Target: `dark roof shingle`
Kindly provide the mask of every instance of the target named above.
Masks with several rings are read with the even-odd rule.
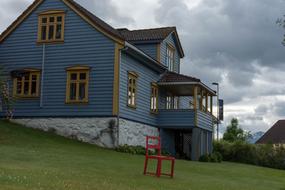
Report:
[[[165,27],[161,28],[144,29],[134,30],[129,30],[125,28],[117,29],[124,38],[128,41],[137,41],[156,40],[161,41],[163,40],[171,33],[175,31],[177,29],[174,27]]]
[[[197,78],[193,77],[180,74],[173,72],[167,71],[169,72],[167,72],[163,75],[159,81],[160,82],[201,82],[201,80]]]
[[[274,124],[260,139],[255,143],[257,144],[264,144],[268,143],[279,144],[285,144],[285,120],[280,120]]]

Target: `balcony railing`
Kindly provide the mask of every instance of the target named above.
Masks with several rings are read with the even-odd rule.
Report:
[[[159,110],[158,121],[159,127],[163,128],[182,129],[188,129],[196,127],[199,127],[204,129],[211,130],[213,129],[213,115],[210,113],[192,109],[161,109]]]

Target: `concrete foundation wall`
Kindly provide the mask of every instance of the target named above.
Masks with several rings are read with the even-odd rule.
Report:
[[[12,122],[17,123],[23,125],[27,127],[38,129],[45,131],[49,131],[68,138],[76,139],[80,141],[98,145],[99,146],[109,148],[113,148],[118,145],[124,145],[124,144],[136,146],[138,145],[145,146],[145,136],[158,136],[159,134],[158,129],[154,127],[147,125],[123,119],[120,119],[119,132],[119,136],[118,134],[117,121],[117,117],[111,117],[109,118],[33,118],[17,119],[13,119]]]

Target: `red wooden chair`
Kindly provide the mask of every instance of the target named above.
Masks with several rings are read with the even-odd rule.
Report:
[[[148,174],[151,175],[155,175],[158,177],[160,177],[161,175],[170,176],[172,179],[174,175],[174,170],[175,158],[173,157],[165,156],[161,155],[161,141],[160,137],[147,136],[146,139],[146,151],[145,160],[144,171],[144,175]],[[157,164],[156,173],[152,172],[148,172],[147,170],[148,164],[148,160],[151,159],[157,160]],[[163,160],[170,161],[171,163],[171,173],[163,173],[161,172],[162,166],[162,162]],[[155,155],[149,155],[149,150],[154,150],[158,153]]]

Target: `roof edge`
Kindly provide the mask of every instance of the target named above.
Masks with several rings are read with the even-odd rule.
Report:
[[[105,35],[105,36],[118,43],[123,45],[125,40],[120,36],[113,34],[102,27],[97,23],[88,15],[82,10],[79,8],[79,4],[72,0],[61,0],[64,4],[74,11],[79,16],[89,24]],[[35,0],[23,13],[19,15],[15,21],[11,24],[1,33],[0,38],[0,43],[2,43],[22,22],[41,4],[46,0]],[[86,9],[83,7],[82,7],[82,8]]]

